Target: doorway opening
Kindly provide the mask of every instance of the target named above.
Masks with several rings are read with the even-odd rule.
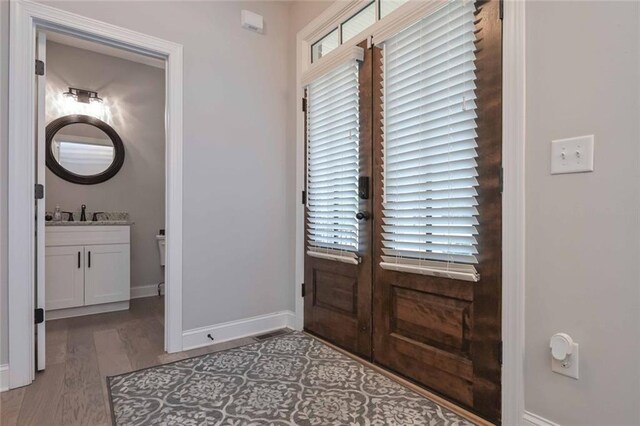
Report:
[[[47,362],[65,362],[66,347],[76,322],[93,322],[102,330],[113,330],[116,334],[109,336],[111,346],[120,344],[132,352],[143,342],[132,329],[145,329],[144,350],[150,358],[164,349],[164,273],[166,240],[165,210],[165,61],[49,30],[42,30],[37,33],[37,58],[45,67],[37,75],[36,180],[42,189],[42,198],[36,199],[36,307],[44,310],[43,321],[36,326],[36,362],[38,371],[45,370]],[[132,353],[131,364],[124,362],[122,368],[141,368],[140,359]],[[105,338],[103,333],[94,335],[94,339]],[[117,312],[123,315],[105,315]]]
[[[123,308],[123,298],[157,293],[160,282],[164,281],[164,303],[159,304],[158,316],[164,323],[164,333],[161,328],[157,338],[163,351],[176,352],[182,350],[182,87],[182,46],[37,3],[18,1],[11,3],[10,97],[22,101],[12,103],[9,110],[9,200],[13,213],[9,218],[8,252],[9,260],[9,389],[31,384],[35,377],[35,371],[44,355],[41,350],[36,360],[36,337],[43,342],[46,326],[33,323],[46,318],[48,313],[36,310],[46,305],[46,291],[37,292],[36,285],[45,284],[47,262],[43,257],[48,243],[80,235],[79,226],[52,226],[47,228],[68,230],[49,239],[43,229],[47,208],[52,207],[51,216],[52,221],[57,209],[42,201],[41,193],[47,190],[38,179],[46,175],[46,157],[77,177],[81,175],[82,167],[93,167],[91,175],[112,174],[105,182],[116,179],[127,166],[118,152],[127,130],[117,129],[104,119],[119,108],[97,109],[96,98],[100,98],[100,88],[76,87],[65,80],[65,102],[85,103],[90,107],[84,114],[68,114],[74,117],[72,125],[104,123],[96,126],[104,134],[64,135],[67,140],[56,141],[54,130],[66,127],[59,124],[51,131],[50,144],[58,151],[46,150],[45,108],[38,107],[39,94],[46,101],[46,85],[38,83],[42,69],[46,77],[46,64],[37,63],[35,76],[33,65],[46,50],[45,32],[52,34],[59,44],[63,40],[99,46],[100,54],[117,54],[130,62],[133,55],[141,61],[163,64],[164,69],[158,69],[163,86],[163,105],[157,105],[162,115],[158,139],[164,144],[158,169],[165,198],[160,207],[164,212],[163,226],[155,223],[148,242],[153,249],[147,259],[159,272],[141,285],[129,282],[139,289],[133,291],[122,284],[133,277],[122,266],[129,257],[125,245],[132,242],[125,226],[133,218],[117,215],[118,211],[103,211],[84,202],[79,206],[69,204],[77,222],[81,219],[101,221],[115,221],[114,226],[100,226],[100,230],[83,243],[78,240],[72,255],[60,255],[70,263],[73,256],[76,273],[67,291],[79,304],[80,295],[68,290],[72,287],[80,292],[82,277],[83,303],[90,300],[91,306],[106,306]],[[78,165],[72,155],[89,152],[93,157],[93,165]],[[165,242],[166,257],[161,258],[159,243]],[[129,115],[120,121],[125,125],[133,119]],[[127,148],[135,150],[135,145],[124,145],[127,158]],[[94,284],[87,290],[86,277]],[[101,113],[102,119],[85,113]],[[121,283],[115,289],[108,286],[115,282]],[[90,308],[86,306],[68,307],[63,309]],[[111,166],[106,165],[107,157],[112,157]],[[40,244],[32,237],[37,231]],[[104,279],[109,273],[117,277]],[[61,244],[70,248],[69,241]],[[86,189],[93,185],[79,185]],[[102,174],[97,168],[106,168]],[[35,141],[25,145],[25,140]]]

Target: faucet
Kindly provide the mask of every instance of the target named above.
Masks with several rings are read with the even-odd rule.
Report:
[[[81,212],[80,221],[82,222],[86,222],[86,206],[87,205],[83,204],[81,206]]]

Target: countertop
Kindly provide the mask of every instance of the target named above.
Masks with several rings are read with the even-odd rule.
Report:
[[[80,221],[81,213],[76,211],[77,212],[73,212],[75,219],[74,221],[68,221],[68,215],[64,212],[62,221],[45,221],[45,226],[126,226],[133,225],[134,223],[127,212],[94,212],[86,212],[86,217],[89,218],[95,217],[101,220],[93,221],[89,220],[85,221]],[[47,214],[52,216],[51,212],[47,212]]]
[[[46,221],[44,226],[129,226],[134,224],[134,222],[127,220],[103,220],[99,221],[83,221],[85,222],[77,221]]]

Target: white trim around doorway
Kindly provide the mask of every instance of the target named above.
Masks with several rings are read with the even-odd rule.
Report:
[[[503,350],[502,389],[502,425],[519,425],[525,423],[524,398],[524,358],[525,214],[524,181],[525,157],[525,2],[521,0],[505,0],[503,26],[503,157],[504,179],[503,204],[503,254],[502,323]],[[337,1],[297,34],[296,91],[297,100],[303,98],[302,74],[309,68],[311,44],[323,36],[359,8],[365,0]],[[298,203],[296,212],[295,295],[295,327],[302,330],[304,322],[304,306],[300,284],[304,279],[304,206]],[[297,108],[296,159],[296,188],[299,195],[304,188],[304,154],[305,150],[304,129],[304,116],[301,108]],[[427,0],[423,2],[411,2],[393,12],[396,20],[406,20],[425,10],[430,2],[436,2],[441,0]],[[379,31],[394,23],[378,21],[358,36],[352,38],[351,43],[367,38],[372,31]],[[348,48],[348,43],[338,47],[335,51]]]
[[[182,351],[182,213],[183,89],[183,49],[181,45],[71,13],[28,0],[12,0],[10,4],[9,115],[8,172],[8,298],[9,320],[9,389],[30,384],[34,378],[34,274],[35,245],[33,236],[35,231],[34,217],[35,117],[35,87],[34,76],[35,38],[37,29],[47,29],[166,60],[166,211],[167,255],[165,274],[165,350],[169,352]]]

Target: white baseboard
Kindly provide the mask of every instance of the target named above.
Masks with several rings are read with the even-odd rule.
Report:
[[[129,300],[124,301],[108,303],[70,308],[46,311],[45,317],[47,321],[81,316],[126,310],[129,310]]]
[[[3,364],[1,365],[0,366],[0,392],[3,392],[9,390],[9,365],[7,364]]]
[[[560,425],[531,412],[525,411],[523,417],[524,425],[529,426],[560,426]]]
[[[293,328],[295,324],[295,313],[291,311],[283,311],[209,326],[183,331],[183,350],[189,350],[213,344],[250,336],[268,332],[287,327]],[[209,334],[215,339],[213,341],[206,336]]]
[[[158,296],[157,289],[158,291],[158,283],[154,284],[142,286],[131,287],[130,296],[131,299],[142,298],[154,296]],[[164,294],[164,284],[162,287],[162,294]]]

